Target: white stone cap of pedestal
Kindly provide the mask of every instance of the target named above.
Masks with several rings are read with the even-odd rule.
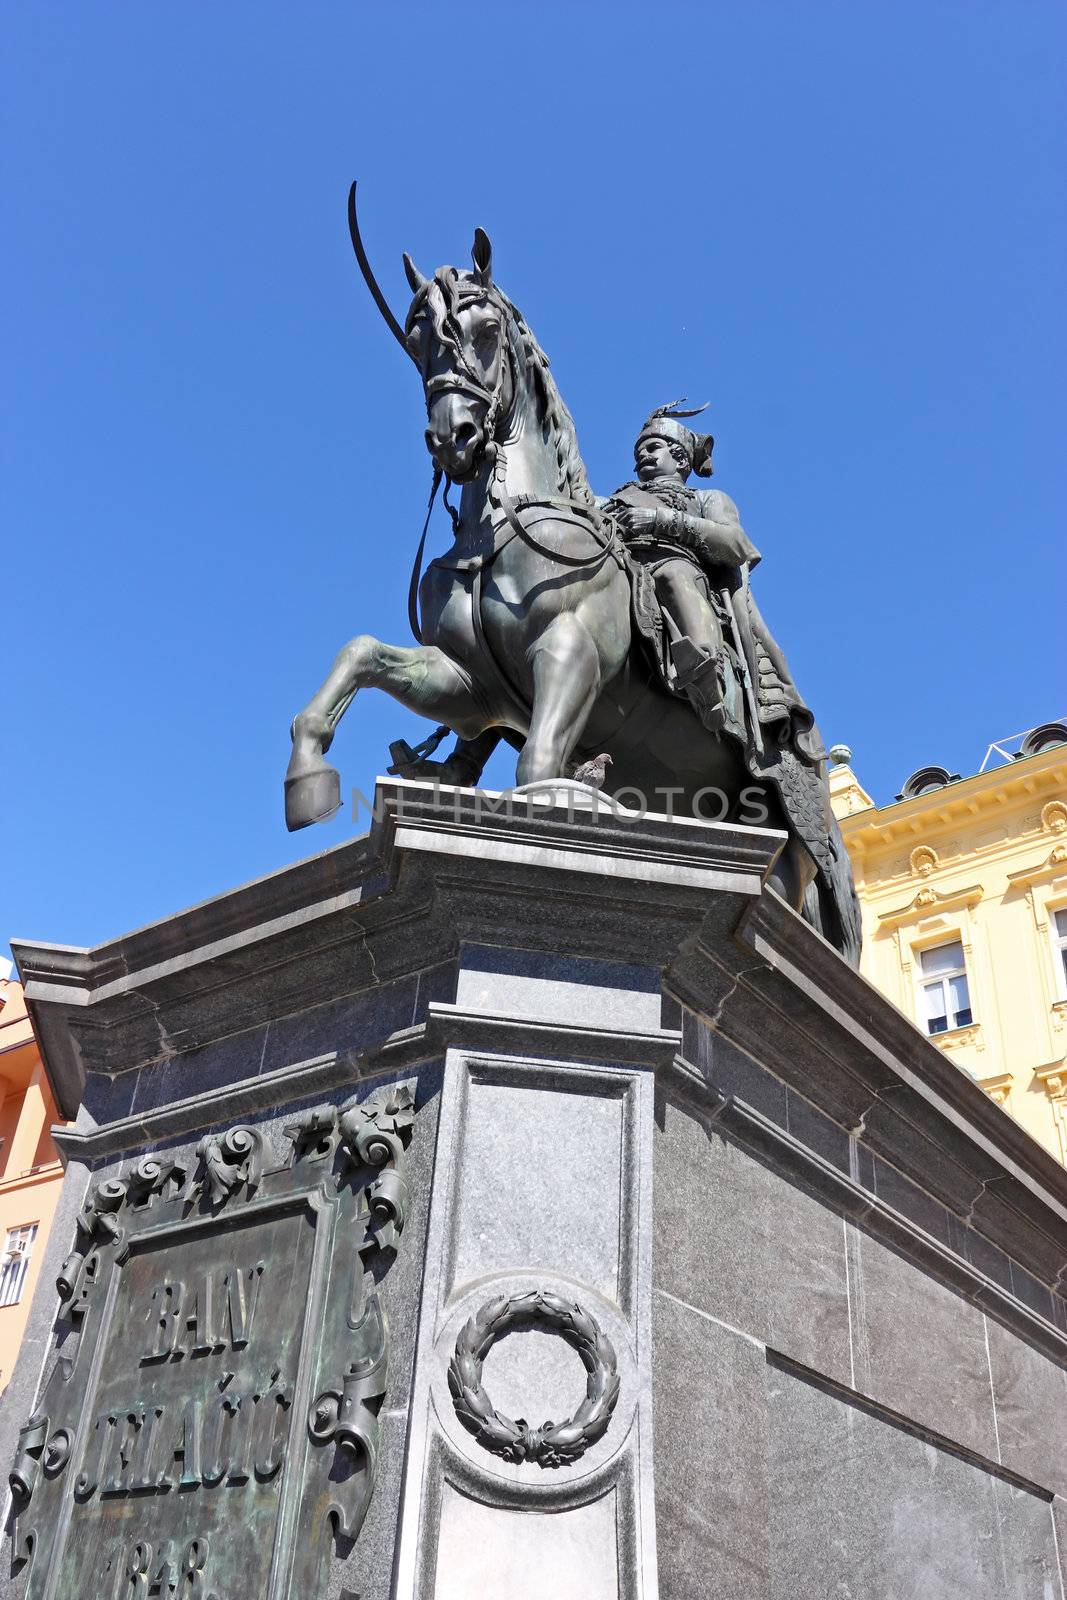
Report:
[[[589,785],[568,779],[558,778],[538,781],[525,785],[518,786],[510,793],[534,803],[542,801],[548,806],[560,806],[577,811],[584,811],[592,813],[604,812],[620,818],[631,819],[641,814],[637,809],[628,807]]]

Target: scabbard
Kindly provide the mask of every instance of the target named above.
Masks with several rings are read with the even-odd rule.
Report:
[[[749,708],[753,742],[758,753],[762,755],[764,749],[757,694],[758,674],[754,641],[751,628],[747,602],[749,577],[747,561],[741,566],[742,578],[741,590],[728,593],[730,610],[744,661],[744,679],[745,697]],[[743,604],[739,607],[737,601],[738,592],[742,595]]]

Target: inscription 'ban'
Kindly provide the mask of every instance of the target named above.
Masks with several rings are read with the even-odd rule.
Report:
[[[191,1283],[187,1292],[182,1282],[164,1282],[153,1290],[145,1320],[153,1325],[151,1348],[141,1357],[142,1364],[180,1358],[188,1354],[201,1354],[245,1347],[250,1337],[264,1271],[264,1262],[258,1262],[249,1270],[229,1269],[216,1278],[208,1275]]]
[[[275,1475],[283,1465],[285,1449],[284,1415],[292,1403],[292,1389],[280,1381],[280,1363],[273,1364],[261,1383],[206,1397],[188,1397],[178,1406],[163,1406],[141,1398],[101,1411],[95,1416],[85,1466],[75,1485],[76,1499],[85,1500],[96,1494],[115,1496],[247,1482],[253,1476],[262,1483]],[[245,1348],[251,1336],[265,1269],[263,1261],[247,1269],[230,1268],[217,1276],[205,1275],[186,1286],[179,1281],[165,1281],[152,1290],[144,1320],[151,1325],[151,1344],[141,1357],[141,1366]]]

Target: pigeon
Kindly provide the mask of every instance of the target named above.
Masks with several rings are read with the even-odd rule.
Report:
[[[576,767],[573,775],[574,781],[598,790],[602,787],[606,773],[606,767],[612,763],[612,759],[609,753],[602,753],[596,757]]]

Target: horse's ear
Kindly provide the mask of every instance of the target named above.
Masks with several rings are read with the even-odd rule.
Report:
[[[491,283],[492,271],[492,247],[490,239],[482,228],[476,226],[472,251],[472,260],[478,280],[484,288]]]
[[[403,263],[406,277],[413,294],[416,294],[425,287],[428,281],[416,266],[408,252],[403,253]]]

